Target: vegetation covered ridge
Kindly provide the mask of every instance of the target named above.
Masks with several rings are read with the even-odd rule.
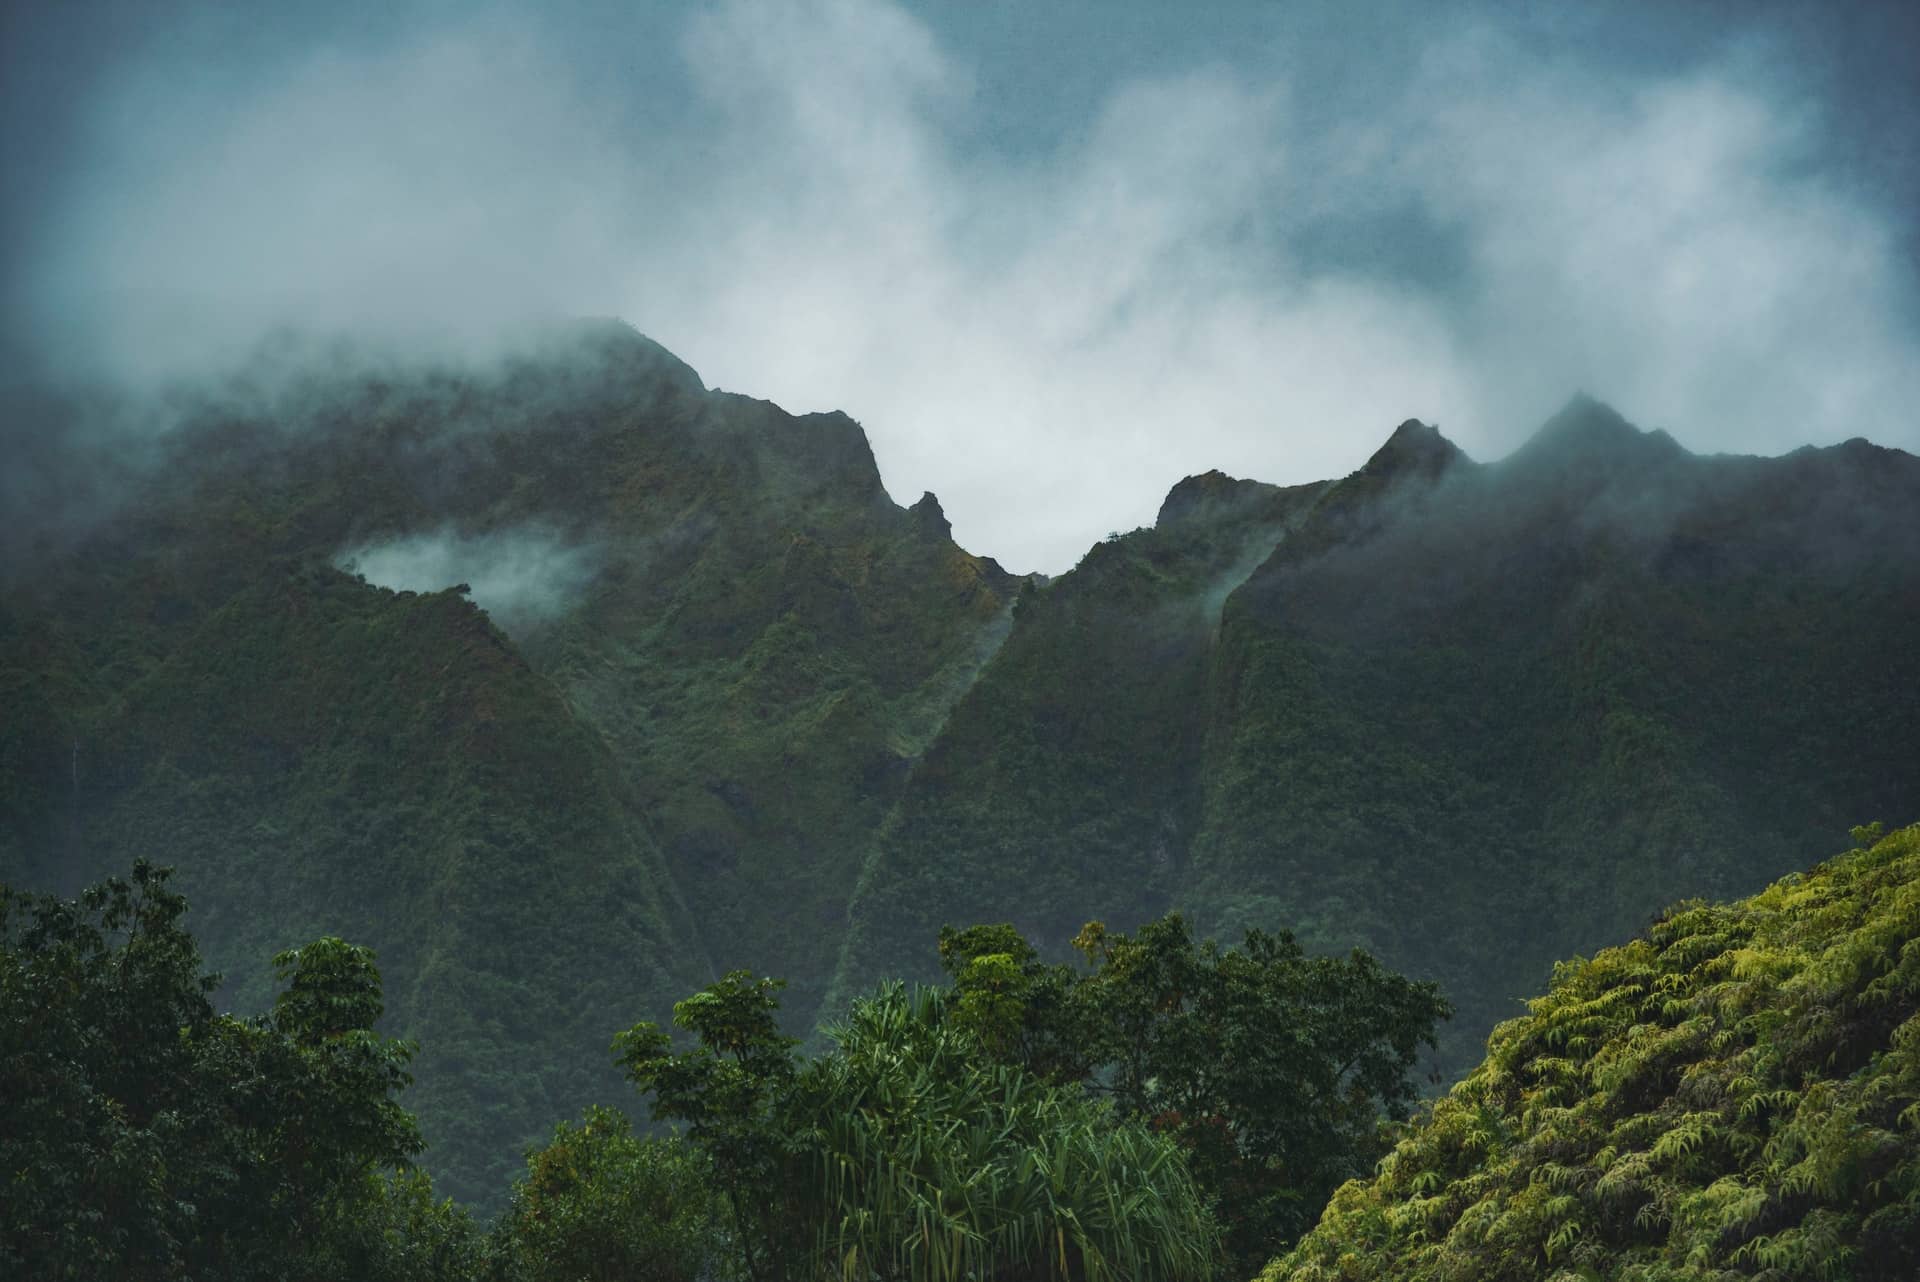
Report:
[[[465,364],[289,343],[227,381],[198,388],[143,435],[48,411],[36,502],[0,524],[0,881],[68,895],[145,857],[176,868],[223,1005],[257,1011],[273,999],[265,957],[324,934],[376,949],[388,977],[384,1031],[422,1045],[412,1102],[444,1190],[484,1210],[497,1206],[523,1146],[619,1084],[603,1053],[607,1030],[737,966],[793,978],[784,1014],[796,1029],[813,1023],[861,851],[919,751],[1007,629],[1015,577],[954,545],[934,500],[906,510],[888,499],[862,429],[844,414],[801,415],[705,387],[695,371],[624,324],[583,322],[544,332],[515,354]],[[60,500],[98,480],[96,502]]]
[[[1780,1278],[1909,1279],[1920,1275],[1920,824],[1884,834],[1879,825],[1853,830],[1860,847],[1735,903],[1682,902],[1631,943],[1561,964],[1547,993],[1492,1033],[1484,1063],[1417,1119],[1371,1180],[1350,1182],[1335,1194],[1316,1228],[1261,1274],[1261,1282],[1639,1279]]]

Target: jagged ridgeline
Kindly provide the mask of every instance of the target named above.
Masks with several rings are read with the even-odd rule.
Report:
[[[1354,476],[1289,489],[1207,473],[1176,484],[1153,527],[1103,542],[1060,579],[1019,578],[955,545],[937,501],[892,502],[858,424],[711,390],[683,363],[623,325],[560,327],[489,360],[410,360],[291,341],[223,383],[136,404],[52,398],[7,406],[0,520],[0,878],[66,894],[146,858],[177,865],[196,933],[237,1011],[265,1008],[273,953],[331,933],[378,950],[392,1032],[421,1041],[414,1091],[436,1178],[460,1198],[496,1203],[527,1144],[587,1103],[630,1098],[607,1064],[607,1038],[736,966],[789,980],[783,1010],[798,1034],[883,977],[933,977],[939,926],[1008,920],[1056,956],[1089,918],[1126,930],[1175,906],[1232,943],[1242,926],[1295,929],[1312,949],[1372,948],[1391,966],[1441,983],[1460,1011],[1442,1051],[1459,1068],[1559,957],[1628,935],[1675,898],[1749,893],[1862,817],[1911,818],[1920,803],[1920,460],[1859,442],[1772,459],[1700,458],[1580,400],[1510,460],[1475,465],[1430,427],[1410,421]]]
[[[1263,1274],[1263,1282],[1437,1282],[1441,1279],[1665,1280],[1830,1277],[1897,1282],[1920,1276],[1920,826],[1881,837],[1877,828],[1855,831],[1864,846],[1734,904],[1681,903],[1632,943],[1558,967],[1550,991],[1492,1034],[1484,1063],[1420,1118],[1370,1181],[1349,1183],[1335,1195],[1317,1228]]]
[[[22,504],[9,525],[0,620],[0,878],[68,894],[143,857],[178,866],[194,929],[235,1010],[266,1008],[273,952],[328,933],[375,947],[386,978],[389,1030],[421,1042],[409,1098],[432,1145],[425,1160],[447,1191],[486,1205],[504,1196],[524,1146],[588,1103],[629,1098],[607,1057],[610,1035],[737,965],[793,978],[796,1019],[812,1020],[865,841],[948,706],[1005,630],[1012,580],[954,545],[932,496],[906,510],[887,499],[860,427],[842,415],[789,416],[768,403],[706,390],[691,370],[626,327],[607,323],[551,334],[504,362],[408,365],[297,345],[167,409],[161,434],[97,434],[103,407],[44,406],[43,436],[77,444],[32,455],[45,505]]]
[[[924,939],[943,921],[1010,920],[1057,947],[1083,914],[1124,920],[1178,906],[1225,939],[1247,926],[1292,927],[1312,949],[1370,948],[1396,969],[1440,981],[1460,1011],[1442,1040],[1442,1071],[1464,1071],[1487,1031],[1543,983],[1554,959],[1632,934],[1662,905],[1687,896],[1748,894],[1863,817],[1911,818],[1920,800],[1920,459],[1860,441],[1773,458],[1699,457],[1580,398],[1508,460],[1476,465],[1427,425],[1405,423],[1361,471],[1334,484],[1283,491],[1206,476],[1176,486],[1156,526],[1098,545],[1075,570],[1020,603],[1013,633],[920,764],[878,839],[855,900],[843,970],[849,991],[874,972],[925,973]]]

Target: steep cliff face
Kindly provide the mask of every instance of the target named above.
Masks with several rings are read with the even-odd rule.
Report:
[[[611,747],[660,833],[679,886],[710,935],[713,964],[790,977],[786,1007],[802,1028],[813,1019],[865,841],[897,794],[912,761],[1005,633],[1014,580],[993,563],[958,549],[932,496],[904,511],[887,499],[859,426],[838,414],[791,419],[765,403],[718,397],[705,404],[682,441],[633,428],[616,436],[623,455],[604,466],[631,479],[616,503],[616,548],[593,590],[553,628],[527,639],[528,652]]]
[[[1576,402],[1521,452],[1493,467],[1456,469],[1368,535],[1272,559],[1230,602],[1212,680],[1206,797],[1187,902],[1222,929],[1280,919],[1319,948],[1366,944],[1393,964],[1442,981],[1461,1007],[1451,1054],[1462,1056],[1560,956],[1630,932],[1664,903],[1690,894],[1739,894],[1788,869],[1801,851],[1863,815],[1903,816],[1920,802],[1920,654],[1901,637],[1920,606],[1920,460],[1851,445],[1770,460],[1696,458],[1591,402]],[[1851,739],[1855,725],[1878,727],[1870,746]]]
[[[1510,460],[1480,466],[1419,421],[1403,423],[1364,467],[1340,481],[1285,488],[1208,473],[1175,485],[1152,528],[1105,540],[1058,580],[1019,579],[956,546],[936,497],[895,505],[856,422],[707,390],[692,369],[622,325],[567,326],[485,366],[387,362],[340,350],[276,349],[235,384],[170,405],[162,433],[66,432],[34,456],[38,506],[10,487],[0,594],[0,876],[68,891],[148,855],[178,863],[208,955],[239,1010],[265,1001],[269,954],[328,931],[377,947],[386,971],[390,1029],[424,1043],[417,1092],[436,1172],[459,1197],[498,1198],[521,1145],[590,1099],[625,1098],[606,1068],[606,1038],[734,966],[785,977],[793,1031],[881,976],[931,973],[939,926],[1002,919],[1057,949],[1090,917],[1125,926],[1177,906],[1212,931],[1291,927],[1316,948],[1374,947],[1393,965],[1443,982],[1461,1011],[1446,1051],[1455,1065],[1556,957],[1630,931],[1668,899],[1746,891],[1860,817],[1909,815],[1920,797],[1920,462],[1861,442],[1774,459],[1700,458],[1578,400]]]
[[[587,1101],[623,1098],[604,1051],[610,1035],[735,965],[797,978],[789,1009],[808,1022],[833,957],[860,850],[918,751],[1003,633],[1013,579],[953,545],[934,501],[903,510],[886,497],[861,428],[843,415],[791,416],[767,403],[707,391],[688,367],[622,325],[576,325],[486,367],[395,366],[337,353],[304,353],[186,407],[167,434],[122,443],[142,458],[89,525],[45,525],[29,557],[10,557],[0,623],[1,867],[7,880],[71,890],[146,854],[179,864],[200,935],[238,1010],[262,1005],[270,953],[328,931],[376,946],[386,971],[390,1029],[424,1043],[414,1102],[434,1146],[428,1161],[456,1196],[498,1198],[524,1144]]]
[[[1316,948],[1370,947],[1395,966],[1442,981],[1460,1007],[1442,1061],[1455,1068],[1558,957],[1630,931],[1664,903],[1689,894],[1739,894],[1792,866],[1796,853],[1863,815],[1903,816],[1920,803],[1920,651],[1902,639],[1920,609],[1920,461],[1857,443],[1775,459],[1700,458],[1581,397],[1507,461],[1475,465],[1430,427],[1409,421],[1352,477],[1292,493],[1285,520],[1236,525],[1216,499],[1231,483],[1202,476],[1175,488],[1158,527],[1096,548],[1077,570],[1021,604],[1013,635],[916,773],[880,837],[854,906],[846,975],[924,966],[939,921],[1005,917],[1059,948],[1082,920],[1187,908],[1211,931],[1288,926]],[[1254,545],[1258,562],[1229,576],[1217,624],[1160,631],[1165,601],[1195,599],[1190,580],[1149,577],[1192,513],[1212,521],[1215,572]],[[1848,738],[1855,725],[1876,726],[1870,746]]]
[[[841,972],[842,995],[882,973],[929,975],[936,969],[932,942],[942,924],[1010,920],[1031,936],[1059,943],[1094,916],[1133,921],[1163,911],[1184,882],[1188,849],[1200,817],[1207,674],[1223,602],[1294,528],[1325,486],[1282,488],[1214,473],[1183,480],[1170,494],[1155,525],[1098,544],[1066,576],[1024,590],[1016,601],[1011,635],[914,769],[905,792],[874,840],[856,897]]]

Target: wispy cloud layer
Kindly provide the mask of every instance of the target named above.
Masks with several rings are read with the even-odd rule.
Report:
[[[580,49],[581,34],[505,6],[476,19],[405,24],[386,39],[291,56],[276,72],[195,92],[172,54],[122,69],[90,103],[85,156],[33,249],[43,329],[122,366],[171,367],[215,360],[271,323],[477,338],[536,313],[619,313],[691,361],[709,381],[801,409],[845,408],[865,423],[892,492],[938,491],[963,543],[1020,568],[1062,569],[1107,530],[1147,522],[1173,480],[1209,468],[1291,482],[1349,471],[1405,416],[1427,417],[1482,457],[1504,452],[1578,387],[1698,449],[1772,451],[1860,434],[1920,449],[1920,347],[1902,217],[1823,166],[1820,103],[1758,40],[1728,42],[1681,66],[1625,72],[1520,46],[1496,19],[1430,32],[1334,110],[1313,99],[1301,66],[1220,43],[1218,57],[1142,69],[1116,66],[1094,109],[1017,148],[992,137],[982,71],[915,13],[884,0],[808,0],[795,4],[723,3],[694,10],[646,83],[626,83]]]
[[[466,583],[473,600],[510,631],[548,621],[567,610],[600,567],[602,549],[568,542],[549,529],[531,527],[464,535],[452,528],[406,536],[344,551],[338,559],[340,566],[378,586],[397,591],[434,592]]]

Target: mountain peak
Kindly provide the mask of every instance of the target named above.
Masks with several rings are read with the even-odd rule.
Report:
[[[523,341],[523,359],[551,365],[585,361],[588,368],[597,368],[624,378],[654,380],[685,393],[700,394],[706,386],[696,371],[668,349],[623,320],[611,317],[572,317],[531,327]]]
[[[1519,453],[1530,456],[1544,455],[1585,464],[1605,461],[1655,463],[1684,456],[1687,452],[1665,431],[1639,429],[1610,406],[1583,392],[1578,393],[1540,428]]]
[[[951,539],[951,523],[946,517],[939,501],[933,492],[925,491],[920,499],[907,510],[915,529],[922,537],[936,539]]]
[[[1216,469],[1184,478],[1175,484],[1164,499],[1155,520],[1156,527],[1164,527],[1190,518],[1242,511],[1250,504],[1277,492],[1277,487],[1263,482],[1239,479]]]
[[[1370,458],[1360,471],[1364,475],[1384,478],[1410,476],[1433,479],[1466,456],[1434,426],[1411,417],[1398,426],[1388,440]]]

